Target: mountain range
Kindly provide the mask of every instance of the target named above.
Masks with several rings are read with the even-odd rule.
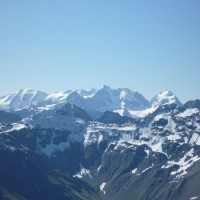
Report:
[[[33,110],[35,111],[48,110],[48,111],[53,110],[56,108],[60,108],[67,103],[73,104],[87,111],[93,118],[97,118],[102,115],[106,111],[112,111],[117,112],[121,115],[125,115],[129,117],[136,115],[137,117],[137,113],[142,113],[145,109],[148,113],[148,108],[156,108],[159,106],[167,104],[173,104],[182,105],[176,96],[170,91],[164,91],[157,95],[150,101],[146,99],[143,95],[137,92],[132,91],[126,88],[113,89],[108,86],[104,86],[101,90],[91,89],[90,91],[80,90],[68,90],[64,92],[57,92],[50,94],[45,93],[40,91],[35,91],[31,89],[20,90],[16,92],[10,94],[6,96],[0,97],[0,109],[10,111],[17,111],[21,115],[29,115],[28,113],[32,114]]]
[[[105,85],[102,89],[87,91],[81,90],[61,92],[50,94],[29,89],[19,91],[0,98],[0,146],[0,199],[11,200],[36,200],[49,199],[102,200],[189,200],[200,199],[200,104],[200,100],[192,100],[182,104],[178,98],[169,90],[161,92],[149,101],[141,94],[126,88],[113,89]]]

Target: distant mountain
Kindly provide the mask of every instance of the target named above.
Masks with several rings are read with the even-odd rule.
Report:
[[[34,106],[43,101],[47,95],[46,93],[38,91],[35,91],[31,89],[26,89],[24,90],[20,90],[16,92],[0,98],[0,109],[7,110],[15,110],[23,108],[28,107]]]
[[[111,111],[114,110],[126,109],[135,110],[141,110],[150,106],[150,105],[149,101],[145,99],[142,95],[137,92],[134,92],[128,89],[111,89],[110,87],[106,86],[103,87],[103,88],[96,92],[94,96],[90,99],[90,108],[94,109],[101,112],[105,112],[107,110]],[[98,106],[98,107],[96,106],[97,104]]]
[[[168,90],[162,92],[161,93],[154,97],[151,101],[152,106],[155,107],[161,106],[164,105],[177,104],[175,105],[181,106],[182,104],[178,98],[173,94],[174,93]]]
[[[89,91],[82,90],[78,90],[72,91],[73,90],[68,90],[64,92],[56,92],[48,95],[48,94],[39,91],[35,91],[28,89],[24,90],[20,90],[12,94],[0,98],[0,108],[4,110],[9,110],[13,111],[20,110],[19,112],[21,116],[25,116],[29,113],[33,114],[33,110],[41,111],[45,110],[54,109],[60,108],[67,103],[73,104],[85,110],[93,116],[98,116],[102,113],[106,111],[122,110],[126,110],[127,115],[129,110],[142,110],[147,108],[151,106],[149,101],[145,99],[142,95],[137,92],[134,92],[126,88],[113,89],[108,86],[104,86],[102,89],[98,90],[93,89]]]

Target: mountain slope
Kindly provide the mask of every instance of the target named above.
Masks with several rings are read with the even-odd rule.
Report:
[[[75,105],[71,104],[68,103],[59,110],[56,111],[56,112],[61,114],[62,115],[73,116],[71,117],[82,119],[86,121],[90,121],[92,120],[90,116],[88,115],[86,111],[82,109]]]
[[[111,124],[123,124],[133,121],[130,117],[125,116],[121,116],[120,114],[114,112],[108,111],[104,112],[104,113],[98,121],[102,123]]]
[[[18,150],[13,148],[14,149],[0,149],[0,163],[1,161],[0,170],[0,199],[9,200],[33,200],[44,199],[53,200],[57,199],[62,200],[79,200],[94,199],[98,199],[96,192],[92,187],[85,183],[77,179],[71,178],[68,176],[58,172],[54,171],[46,165],[44,163],[38,156],[30,152],[22,150]]]
[[[10,113],[5,111],[0,111],[0,123],[10,123],[17,122],[21,121],[21,117],[18,115],[14,113]]]

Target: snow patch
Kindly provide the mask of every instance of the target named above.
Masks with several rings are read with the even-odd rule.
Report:
[[[154,121],[159,121],[161,119],[165,118],[163,114],[161,114],[157,115],[154,119]]]
[[[193,144],[200,145],[200,137],[197,133],[193,133],[192,137],[191,138],[189,143],[193,145]]]
[[[183,118],[192,116],[194,114],[199,113],[199,110],[195,108],[191,108],[193,109],[188,109],[181,113],[175,116]]]
[[[82,166],[81,165],[81,169],[80,172],[73,176],[74,177],[80,178],[80,179],[84,177],[82,176],[88,175],[92,180],[92,177],[90,173],[90,170],[85,168]]]
[[[142,171],[142,173],[144,173],[155,166],[154,165],[153,163],[152,166],[149,167]]]
[[[12,126],[12,128],[4,132],[20,131],[22,129],[28,128],[27,127],[25,124],[21,123],[13,123]]]
[[[190,200],[200,199],[199,198],[199,196],[195,197],[190,198]]]
[[[137,174],[137,168],[136,168],[130,172],[133,174]]]
[[[63,92],[56,92],[51,94],[47,96],[44,100],[46,103],[47,104],[53,104],[66,101],[67,99],[67,98],[72,91],[63,91],[65,92],[61,91]]]
[[[100,186],[100,191],[102,191],[105,196],[106,193],[104,189],[106,185],[105,181],[104,184],[103,182]]]
[[[97,170],[97,172],[99,172],[102,166],[103,165],[100,165]]]
[[[136,111],[129,111],[133,118],[143,118],[152,113],[156,111],[155,110],[159,107],[150,107],[152,108],[148,108],[144,110]]]
[[[187,169],[191,167],[193,164],[199,160],[200,160],[200,156],[199,158],[198,155],[194,156],[194,149],[191,149],[188,153],[184,155],[185,156],[178,161],[179,162],[172,161],[168,161],[168,165],[166,166],[161,167],[164,168],[168,168],[174,165],[179,165],[179,169],[176,171],[171,172],[171,175],[176,175],[176,178],[179,179],[183,177],[183,176],[187,174]]]
[[[167,137],[168,140],[175,141],[181,139],[181,137],[176,131],[175,133],[168,136]]]
[[[149,156],[150,152],[149,150],[145,150],[145,151],[147,155],[147,158]]]

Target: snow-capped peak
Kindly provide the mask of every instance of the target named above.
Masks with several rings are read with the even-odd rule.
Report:
[[[90,91],[82,90],[84,89],[78,90],[77,89],[78,94],[85,98],[89,98],[93,97],[96,92],[96,89],[92,88]]]
[[[181,103],[175,95],[171,91],[167,90],[161,93],[154,97],[151,103],[146,99],[139,93],[131,90],[127,88],[122,88],[114,89],[108,86],[104,85],[101,89],[97,90],[96,89],[92,89],[88,91],[84,90],[68,90],[61,92],[56,92],[48,95],[48,94],[39,91],[35,91],[31,89],[20,90],[16,92],[0,98],[0,109],[5,110],[15,110],[27,108],[31,108],[32,106],[36,106],[39,111],[46,110],[51,110],[60,108],[67,103],[73,104],[80,107],[84,109],[91,115],[95,115],[98,113],[102,113],[106,111],[125,111],[122,115],[130,116],[129,112],[130,113],[134,111],[143,111],[150,108],[152,105],[152,108],[156,108],[162,105],[166,105],[174,104],[181,105]]]
[[[164,105],[168,105],[175,104],[179,106],[182,105],[182,104],[179,99],[175,96],[173,92],[169,90],[166,90],[162,92],[153,98],[151,102],[152,102],[152,106],[155,107],[161,106]]]
[[[94,107],[96,111],[104,112],[107,110],[111,111],[128,109],[129,110],[141,110],[145,108],[149,107],[150,104],[148,100],[145,99],[142,95],[137,92],[132,91],[126,88],[112,89],[111,87],[107,86],[103,86],[103,88],[97,91],[93,97],[92,96],[91,101],[89,105]],[[96,106],[97,104],[98,106],[98,107]]]
[[[44,100],[44,104],[57,104],[57,103],[66,101],[66,100],[70,93],[72,93],[72,92],[71,90],[67,90],[67,91],[58,92],[54,92],[54,93],[48,95]]]
[[[37,91],[30,89],[21,89],[16,92],[10,94],[6,96],[0,98],[0,108],[6,110],[10,110],[8,109],[15,110],[20,109],[33,106],[38,104],[38,103],[42,101],[46,98],[47,94],[43,92],[39,91]]]

